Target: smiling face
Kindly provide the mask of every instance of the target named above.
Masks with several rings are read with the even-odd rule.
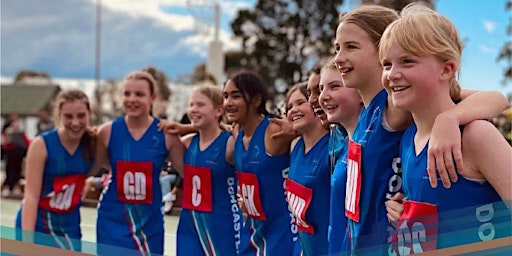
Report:
[[[312,108],[316,116],[321,120],[322,124],[323,125],[327,127],[329,124],[327,117],[324,111],[321,107],[319,103],[319,99],[320,91],[319,89],[320,75],[315,73],[312,73],[309,78],[307,83],[307,87],[308,101]]]
[[[60,107],[58,119],[64,132],[65,136],[71,139],[78,140],[81,138],[89,124],[90,112],[86,101],[77,99],[77,100],[66,101],[61,104]]]
[[[381,86],[377,84],[373,84],[375,81],[379,81],[382,69],[379,61],[377,49],[370,37],[365,31],[358,26],[352,23],[342,23],[338,27],[336,33],[335,45],[336,53],[335,62],[342,76],[343,83],[345,87],[354,88],[361,90],[371,86]]]
[[[320,85],[321,91],[319,101],[327,116],[328,121],[332,123],[338,123],[342,124],[350,122],[357,118],[362,107],[362,101],[358,91],[356,89],[344,87],[342,81],[340,74],[336,69],[324,69],[321,74]]]
[[[126,115],[127,116],[137,117],[142,116],[149,115],[153,102],[156,96],[151,92],[150,88],[150,84],[147,80],[141,79],[137,79],[134,78],[130,79],[126,79],[124,83],[123,90],[123,104]]]
[[[295,87],[288,97],[286,106],[287,112],[287,118],[290,123],[295,131],[304,134],[313,129],[314,129],[315,125],[319,125],[320,120],[315,114],[310,104],[309,104],[305,94],[299,87]]]
[[[200,129],[205,128],[212,125],[218,126],[219,119],[222,114],[223,110],[222,105],[215,106],[213,102],[209,97],[204,94],[200,92],[196,92],[191,96],[188,107],[187,113],[192,125],[196,128]]]
[[[243,96],[241,91],[237,87],[235,83],[231,80],[228,80],[225,85],[223,90],[224,100],[224,107],[227,118],[229,122],[244,123],[244,121],[248,111],[248,105]]]
[[[449,79],[445,79],[443,84],[443,74],[446,70],[444,64],[433,55],[417,56],[407,52],[396,44],[391,44],[387,55],[383,57],[382,62],[384,69],[382,76],[382,82],[385,88],[391,96],[392,101],[395,106],[404,110],[413,111],[418,108],[426,108],[433,103],[427,100],[438,94],[443,95],[449,95],[450,88]]]

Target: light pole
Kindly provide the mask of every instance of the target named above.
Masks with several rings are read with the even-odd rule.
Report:
[[[212,5],[204,4],[203,5],[197,4],[192,4],[190,1],[186,3],[191,7],[197,6],[198,7],[209,7],[214,9],[214,24],[215,22],[214,35],[213,40],[209,44],[208,51],[208,55],[206,65],[206,73],[211,75],[214,77],[217,84],[220,84],[224,77],[225,58],[223,50],[223,43],[219,40],[220,34],[220,18],[221,12],[220,5],[216,0]],[[197,22],[199,17],[194,17]]]
[[[96,15],[95,46],[95,76],[96,88],[98,91],[100,86],[101,66],[101,0],[97,0],[96,5]]]

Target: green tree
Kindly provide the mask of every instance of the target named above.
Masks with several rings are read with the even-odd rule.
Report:
[[[273,90],[275,85],[284,84],[289,86],[304,79],[309,68],[321,59],[333,53],[333,40],[338,17],[338,9],[344,1],[340,0],[313,0],[309,1],[297,0],[258,0],[253,10],[240,10],[231,25],[235,37],[242,40],[242,52],[230,52],[226,54],[226,70],[228,75],[238,68],[245,68],[259,73],[262,77]]]
[[[498,55],[497,60],[498,62],[505,61],[507,66],[505,67],[504,74],[503,84],[506,85],[511,83],[512,81],[512,43],[510,40],[510,36],[512,36],[512,23],[510,19],[509,18],[509,23],[507,27],[507,31],[508,39],[503,46]],[[508,12],[512,10],[512,1],[507,1],[505,8]]]
[[[143,71],[145,71],[151,74],[156,81],[157,85],[156,91],[158,99],[166,101],[169,100],[170,94],[171,96],[171,91],[169,85],[169,80],[166,74],[162,71],[153,66],[149,66],[143,69]]]
[[[364,4],[376,4],[384,6],[398,11],[402,10],[405,6],[413,2],[420,2],[433,9],[435,9],[435,1],[437,0],[362,0],[363,5]]]
[[[44,72],[40,72],[31,70],[20,70],[16,75],[13,82],[14,84],[19,83],[31,83],[46,84],[50,84],[51,82],[51,76]]]
[[[206,82],[212,82],[210,83],[217,86],[218,82],[210,73],[207,73],[206,68],[206,64],[204,63],[199,63],[194,69],[193,73],[191,74],[189,79],[192,85],[200,84]]]

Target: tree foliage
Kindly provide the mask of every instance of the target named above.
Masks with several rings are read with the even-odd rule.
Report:
[[[333,51],[333,41],[338,15],[338,7],[342,4],[343,0],[313,0],[309,1],[299,0],[258,0],[253,10],[240,10],[231,25],[235,37],[242,40],[242,52],[230,52],[226,54],[226,70],[228,75],[237,69],[242,68],[258,72],[268,84],[274,86],[277,81],[291,85],[304,79],[309,67],[322,58],[331,55]]]
[[[200,63],[195,67],[193,72],[190,76],[189,81],[190,79],[191,84],[195,85],[199,84],[208,83],[210,83],[217,86],[218,82],[211,74],[206,71],[206,64],[204,63]]]
[[[16,75],[13,82],[14,84],[19,83],[27,83],[46,84],[50,84],[51,82],[51,76],[44,72],[40,72],[31,70],[20,70]]]
[[[363,5],[364,4],[376,4],[380,5],[399,11],[409,4],[415,2],[420,2],[429,7],[433,9],[435,9],[435,0],[362,0]]]
[[[512,36],[512,23],[510,19],[509,18],[509,23],[507,27],[507,31],[508,39],[502,47],[498,55],[497,60],[498,62],[505,61],[507,66],[505,67],[504,74],[503,84],[506,85],[511,83],[512,81],[512,43],[510,40],[510,36]],[[505,8],[507,12],[512,11],[512,1],[508,0],[506,4]]]
[[[152,75],[155,80],[156,80],[157,86],[156,90],[157,96],[158,99],[165,100],[169,100],[170,94],[171,96],[171,91],[169,87],[169,80],[166,74],[162,71],[153,66],[149,66],[143,69],[143,71],[145,71]]]

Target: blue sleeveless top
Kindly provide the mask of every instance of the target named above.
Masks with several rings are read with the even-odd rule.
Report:
[[[163,253],[163,222],[161,186],[159,180],[160,172],[165,160],[168,156],[168,150],[166,146],[164,133],[158,130],[157,125],[159,121],[156,117],[141,138],[136,141],[130,134],[124,118],[120,117],[112,122],[110,138],[107,148],[112,169],[112,178],[100,197],[100,202],[98,206],[97,235],[98,249],[100,254],[110,254],[115,252],[109,250],[104,244],[119,246],[142,252]],[[120,175],[119,164],[130,162],[129,168],[122,168],[128,171],[135,171],[135,165],[144,164],[153,168],[146,171],[150,177],[145,177],[144,188],[136,188],[137,181],[123,179]],[[147,195],[152,194],[149,202],[139,203],[134,203],[121,201],[122,195],[118,192],[119,180],[129,185],[128,191],[138,191],[145,188]],[[152,189],[147,188],[148,182],[152,182]]]
[[[342,143],[345,145],[341,150],[339,158],[335,163],[334,170],[332,174],[330,182],[331,188],[330,202],[329,227],[328,237],[329,243],[329,254],[338,254],[343,251],[342,246],[347,230],[347,218],[345,215],[345,200],[347,176],[347,152],[348,136],[343,139]]]
[[[327,153],[330,134],[325,134],[310,150],[309,152],[305,153],[305,145],[302,136],[298,141],[291,153],[289,179],[290,179],[307,188],[311,188],[313,192],[311,202],[306,212],[306,221],[312,225],[314,229],[314,235],[306,232],[299,231],[300,244],[304,255],[324,255],[328,254],[328,243],[327,239],[329,206],[330,202],[328,199],[331,193],[329,184],[330,180],[330,167],[328,153]]]
[[[243,142],[244,130],[240,131],[235,144],[234,157],[235,167],[237,172],[255,174],[259,184],[259,188],[262,207],[266,217],[265,221],[253,219],[249,217],[245,221],[241,234],[240,255],[254,255],[256,251],[258,255],[292,255],[297,237],[297,228],[294,223],[285,198],[284,182],[287,177],[289,168],[290,158],[288,153],[276,156],[271,156],[266,152],[265,145],[265,134],[269,121],[269,117],[265,117],[260,123],[256,129],[252,137],[247,150],[244,147]]]
[[[348,218],[349,235],[346,236],[345,241],[350,240],[348,244],[352,251],[358,251],[359,254],[369,253],[373,255],[377,253],[386,254],[389,248],[388,239],[393,228],[388,222],[385,202],[393,195],[401,189],[401,170],[399,152],[399,143],[404,131],[389,132],[382,126],[384,111],[387,104],[387,92],[383,89],[374,98],[368,106],[363,108],[360,114],[353,136],[353,140],[362,146],[361,186],[360,203],[360,220],[358,223]]]
[[[86,176],[92,166],[93,158],[86,162],[82,156],[85,150],[83,145],[79,145],[75,152],[71,155],[63,146],[60,141],[58,134],[57,129],[52,129],[41,134],[42,139],[44,140],[47,152],[47,158],[44,167],[41,192],[40,198],[42,199],[54,191],[54,180],[68,177],[71,175],[81,175]],[[57,213],[38,207],[35,231],[46,234],[59,234],[66,238],[49,237],[37,234],[34,241],[35,243],[45,245],[59,247],[77,251],[80,251],[81,247],[80,243],[81,235],[80,220],[81,222],[79,207],[81,202],[68,213]],[[16,220],[16,227],[21,229],[21,216],[22,208],[20,207]],[[83,186],[77,186],[76,189],[83,188]],[[82,191],[74,191],[81,195]],[[71,242],[68,238],[72,238]]]
[[[226,143],[231,135],[228,131],[224,131],[202,152],[199,147],[199,135],[195,135],[185,153],[184,159],[184,163],[188,165],[202,167],[210,167],[211,175],[212,212],[204,212],[186,209],[183,208],[180,214],[177,236],[178,255],[236,255],[240,238],[241,220],[241,214],[237,202],[237,183],[234,167],[226,162]]]
[[[458,173],[458,182],[452,183],[451,188],[447,189],[442,186],[431,188],[427,171],[428,143],[417,156],[415,152],[414,139],[417,129],[416,125],[412,124],[405,132],[400,146],[403,172],[403,189],[406,200],[429,203],[437,206],[439,220],[438,225],[437,249],[500,238],[512,235],[512,217],[508,209],[492,186],[487,182],[481,182],[469,180]]]

